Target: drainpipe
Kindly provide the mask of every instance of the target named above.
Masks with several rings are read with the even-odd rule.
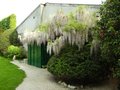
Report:
[[[42,4],[40,4],[41,10],[41,18],[40,25],[43,21],[43,17],[44,9],[46,5],[46,3]]]

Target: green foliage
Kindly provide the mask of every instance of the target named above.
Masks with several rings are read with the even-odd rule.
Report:
[[[17,46],[21,46],[22,44],[18,38],[18,34],[16,30],[15,30],[10,34],[9,38],[10,44]]]
[[[119,79],[120,79],[120,58],[117,63],[116,67],[114,71],[113,76]]]
[[[106,77],[102,69],[101,64],[96,61],[92,60],[91,61],[90,54],[90,45],[88,44],[86,44],[81,51],[79,51],[77,46],[72,46],[66,45],[61,51],[59,55],[55,56],[55,55],[51,57],[51,58],[48,62],[47,69],[48,67],[48,71],[49,71],[59,79],[63,80],[64,81],[68,81],[66,82],[73,83],[75,80],[75,82],[84,84],[93,83],[99,82],[99,80],[101,80],[105,77]]]
[[[9,29],[9,18],[8,17],[6,18],[1,21],[0,22],[0,27],[5,30]]]
[[[13,14],[9,16],[9,28],[12,29],[16,28],[16,16],[17,15]]]
[[[5,56],[6,55],[8,46],[11,45],[11,42],[15,42],[15,39],[17,36],[18,35],[14,36],[12,33],[13,33],[16,26],[16,16],[13,14],[11,15],[10,16],[6,18],[1,21],[0,22],[0,54],[4,55]],[[12,38],[10,39],[14,39],[10,41],[9,39],[11,36]],[[10,35],[12,34],[12,36]]]
[[[73,30],[77,31],[82,30],[80,31],[85,30],[86,30],[86,25],[84,23],[80,23],[80,22],[74,19],[69,20],[68,22],[64,27],[64,31],[73,31]]]
[[[103,57],[108,58],[106,59],[111,59],[118,60],[120,57],[120,24],[119,26],[120,20],[120,9],[119,11],[120,5],[120,1],[118,0],[107,0],[101,7],[100,12],[100,16],[101,18],[99,22],[98,21],[99,32],[99,36],[101,40],[102,46],[101,44],[101,49]]]
[[[120,24],[119,26],[120,22],[120,9],[119,11],[120,5],[120,0],[106,0],[106,2],[101,6],[100,11],[100,20],[97,24],[98,34],[98,36],[101,41],[101,52],[102,60],[106,61],[101,63],[103,64],[107,64],[105,66],[109,68],[113,73],[113,75],[114,77],[119,79],[119,81],[118,90],[120,90],[120,59],[119,61],[120,57]],[[108,64],[105,63],[107,60]]]
[[[13,58],[14,55],[16,55],[16,59],[22,59],[26,57],[26,53],[23,47],[21,47],[10,45],[7,50],[7,57],[12,58]]]
[[[42,23],[39,28],[41,32],[42,30],[44,32],[48,31],[49,25],[48,23],[44,24],[46,23]]]
[[[11,62],[10,64],[10,60],[6,58],[0,57],[0,90],[16,90],[16,88],[21,82],[22,84],[23,79],[26,77],[25,72],[20,69],[15,65],[14,66]]]
[[[118,80],[118,88],[117,86],[118,90],[120,90],[120,59],[119,59],[115,68],[114,67],[113,77],[117,78]]]
[[[23,47],[17,47],[17,46],[15,46],[15,49],[14,46],[12,45],[12,47],[10,46],[11,45],[11,43],[9,39],[10,39],[10,36],[15,31],[13,29],[7,30],[2,33],[0,37],[0,54],[6,57],[9,57],[12,58],[15,54],[18,54],[16,56],[18,59],[22,59],[26,57],[26,52],[24,50]],[[19,45],[19,42],[16,41],[15,39],[13,39],[13,41],[12,41],[14,45],[18,45],[18,46],[21,46]],[[10,52],[8,49],[9,47],[11,51],[13,46],[13,51]],[[14,37],[13,38],[16,38],[17,36],[16,37],[13,35]],[[16,48],[20,48],[16,50]],[[17,51],[18,50],[18,51]]]
[[[9,30],[7,30],[2,33],[0,37],[0,51],[4,56],[7,52],[7,49],[10,44],[9,38],[10,34],[15,30],[11,29]]]
[[[0,28],[4,30],[10,29],[14,29],[16,26],[16,15],[13,14],[9,16],[0,21]]]
[[[19,49],[20,47],[20,52],[17,56],[16,54],[16,59],[20,59],[19,60],[23,59],[27,57],[27,53],[24,48],[25,47],[20,46]]]
[[[15,54],[16,55],[20,54],[20,48],[16,46],[10,45],[7,50],[8,56],[8,57],[12,58]]]

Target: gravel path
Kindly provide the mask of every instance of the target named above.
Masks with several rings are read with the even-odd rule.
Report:
[[[28,65],[24,63],[14,60],[12,63],[20,67],[20,69],[24,70],[27,76],[26,77],[23,82],[24,83],[22,83],[15,89],[18,90],[69,90],[68,88],[64,87],[63,86],[58,84],[59,83],[56,83],[52,75],[45,69],[38,68],[33,66]]]

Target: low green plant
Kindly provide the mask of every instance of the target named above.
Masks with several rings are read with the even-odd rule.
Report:
[[[23,47],[13,46],[15,45],[10,45],[8,48],[7,53],[7,57],[12,58],[15,54],[16,58],[17,59],[22,59],[26,57],[26,53]]]
[[[16,46],[10,45],[7,50],[8,56],[8,57],[12,58],[15,54],[16,55],[20,54],[20,48]]]

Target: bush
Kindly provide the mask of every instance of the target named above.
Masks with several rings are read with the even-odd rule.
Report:
[[[8,29],[10,30],[7,30],[2,33],[1,32],[0,39],[0,51],[2,55],[6,55],[8,46],[10,46],[10,43],[9,38],[10,34],[15,30],[11,29]]]
[[[20,48],[20,52],[17,56],[16,54],[16,58],[20,60],[26,58],[27,56],[27,54],[25,53],[27,53],[23,47],[22,46],[18,47]]]
[[[8,57],[12,58],[14,55],[19,55],[20,53],[20,48],[16,46],[10,45],[7,50]]]
[[[13,45],[18,46],[22,46],[22,44],[19,39],[18,36],[18,34],[16,30],[15,30],[10,34],[9,39],[10,43]]]
[[[47,69],[48,67],[48,71],[49,71],[59,79],[70,83],[77,82],[84,84],[93,83],[99,82],[98,81],[103,79],[103,73],[104,73],[102,69],[103,69],[100,64],[97,64],[99,63],[95,61],[90,59],[90,45],[88,44],[84,46],[82,50],[79,51],[77,47],[78,46],[70,46],[68,45],[64,47],[61,51],[59,55],[55,56],[55,55],[51,57],[51,58],[48,62]]]
[[[16,55],[16,59],[22,59],[26,57],[26,54],[23,48],[24,47],[20,47],[11,45],[8,47],[7,53],[7,57],[11,58],[15,55]]]

